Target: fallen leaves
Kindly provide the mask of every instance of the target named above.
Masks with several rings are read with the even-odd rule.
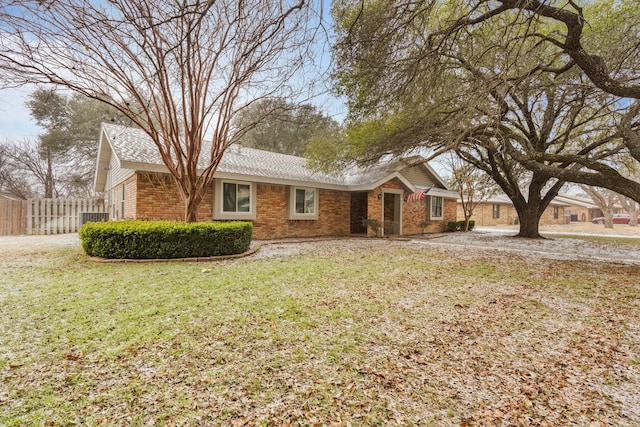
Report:
[[[141,266],[120,266],[120,277],[127,277],[146,293],[136,301],[130,287],[110,280],[114,295],[103,310],[78,315],[82,302],[107,283],[68,285],[79,298],[62,313],[41,305],[33,309],[48,322],[42,326],[27,309],[12,317],[30,326],[21,329],[5,320],[2,326],[15,339],[6,345],[13,351],[3,368],[0,424],[31,424],[35,417],[55,425],[74,423],[92,425],[149,425],[324,426],[403,425],[473,426],[640,425],[640,295],[638,266],[609,267],[554,261],[491,253],[436,249],[380,240],[305,244],[294,250],[280,244],[276,259],[247,259],[203,268],[197,265],[153,266],[165,270],[151,274]],[[78,322],[91,321],[100,315],[101,323],[79,335]],[[457,263],[461,256],[475,268],[461,269]]]

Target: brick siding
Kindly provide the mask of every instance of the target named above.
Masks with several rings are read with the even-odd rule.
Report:
[[[124,182],[125,188],[125,204],[124,217],[121,212],[122,182],[111,188],[111,210],[115,209],[118,214],[113,217],[117,219],[172,220],[184,220],[185,214],[184,205],[171,175],[160,173],[137,172]],[[206,192],[206,194],[198,209],[198,219],[204,221],[212,220],[213,196],[213,189]]]
[[[406,235],[417,234],[422,233],[422,228],[419,224],[423,221],[428,222],[423,232],[428,233],[441,232],[447,230],[447,223],[451,221],[455,221],[456,213],[456,203],[455,199],[443,198],[443,220],[429,220],[429,197],[419,201],[407,202],[404,200],[410,193],[410,189],[409,191],[399,179],[396,178],[383,184],[369,193],[368,202],[368,218],[375,219],[379,221],[382,217],[382,203],[378,196],[386,189],[396,189],[403,190],[402,199],[402,233]],[[392,211],[389,205],[385,205],[385,211],[386,218],[390,215]],[[375,236],[375,232],[369,226],[368,236]],[[386,232],[387,235],[391,233]]]
[[[288,208],[290,187],[285,185],[257,184],[257,192],[256,219],[254,223],[254,237],[258,239],[266,239],[286,237],[305,237],[329,235],[346,235],[350,233],[350,192],[318,189],[319,203],[318,220],[288,220],[289,214]]]
[[[512,204],[498,203],[500,210],[500,214],[499,218],[493,218],[493,207],[494,203],[482,203],[477,205],[471,219],[475,221],[475,226],[512,225],[516,223],[518,218],[517,212]],[[554,219],[554,206],[549,206],[543,213],[540,219],[540,225],[566,224],[567,220],[565,216],[564,207],[558,207],[558,217]],[[458,220],[464,220],[464,214],[461,203],[457,203],[457,216]]]
[[[289,220],[289,208],[290,186],[258,183],[256,187],[256,218],[253,222],[254,226],[254,238],[259,239],[337,235],[347,235],[351,233],[352,222],[361,220],[356,212],[351,216],[352,202],[352,193],[344,191],[318,189],[319,211],[317,220]],[[125,180],[125,218],[153,220],[161,219],[176,220],[184,220],[184,206],[172,177],[168,174],[139,172]],[[360,193],[358,202],[354,203],[363,215],[365,203],[367,208],[368,218],[380,220],[382,213],[382,200],[377,197],[385,189],[402,189],[403,234],[417,234],[423,230],[418,224],[426,218],[428,213],[425,201],[408,203],[403,200],[409,193],[400,180],[394,179],[365,194]],[[425,232],[436,232],[446,230],[447,222],[455,220],[455,199],[444,199],[444,219],[440,221],[430,221]],[[198,207],[198,220],[203,221],[211,221],[213,217],[214,203],[213,184]],[[111,189],[113,196],[112,202],[116,209],[120,209],[122,182]],[[392,208],[387,205],[387,216],[391,216]],[[367,234],[373,237],[374,231],[369,227]]]

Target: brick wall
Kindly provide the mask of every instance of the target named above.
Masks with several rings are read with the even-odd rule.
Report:
[[[256,184],[256,218],[254,222],[254,238],[265,239],[289,237],[306,237],[332,235],[348,235],[351,231],[351,193],[342,191],[318,189],[319,211],[317,220],[289,220],[289,207],[290,187],[285,185],[265,184]],[[169,174],[138,172],[125,181],[125,217],[150,220],[159,219],[180,220],[184,219],[184,207],[173,179]],[[368,218],[380,220],[382,213],[382,200],[378,198],[383,188],[405,190],[401,196],[404,198],[409,192],[399,180],[395,179],[361,196],[360,206],[364,206],[365,200],[368,211]],[[421,232],[420,222],[426,218],[427,212],[425,201],[407,203],[402,200],[403,218],[403,234],[416,234]],[[435,232],[445,230],[447,222],[455,220],[455,201],[451,199],[444,199],[444,220],[430,222],[425,232]],[[210,221],[213,217],[213,185],[199,206],[198,217],[200,221]],[[115,208],[120,209],[122,182],[113,188]],[[391,205],[387,205],[387,218],[391,215]],[[369,227],[367,234],[373,237],[374,231]],[[388,201],[393,201],[392,197],[387,197]]]
[[[254,237],[258,239],[266,239],[288,237],[305,237],[329,235],[345,235],[350,233],[350,193],[339,191],[318,189],[319,203],[318,220],[288,220],[289,214],[288,208],[290,187],[285,185],[257,184],[256,220],[254,222]]]
[[[543,213],[540,220],[540,225],[553,225],[564,224],[568,223],[568,219],[569,218],[565,217],[564,207],[557,207],[557,217],[554,216],[554,206],[548,206]]]
[[[449,199],[444,198],[444,205],[443,209],[444,213],[443,226],[443,231],[448,226],[448,222],[456,222],[456,210],[457,204],[456,199],[451,198]]]
[[[591,221],[595,217],[603,216],[602,210],[595,208],[590,209],[585,207],[575,206],[571,206],[564,209],[565,215],[577,215],[577,221],[583,222],[587,222]]]
[[[382,211],[382,207],[381,198],[382,190],[380,186],[368,193],[367,208],[368,215],[368,219],[379,221],[381,220]],[[367,226],[367,236],[371,237],[375,237],[376,233],[372,226]]]
[[[128,192],[133,196],[137,195],[137,200],[135,200],[136,218],[141,219],[155,220],[159,219],[174,220],[184,220],[185,214],[185,208],[173,179],[169,174],[137,172],[132,178],[136,181],[136,192]],[[206,194],[198,208],[198,219],[201,221],[208,221],[212,220],[213,214],[213,187]]]
[[[482,203],[477,205],[476,205],[471,219],[475,221],[476,226],[512,225],[513,225],[518,217],[516,210],[511,204],[507,204],[499,203],[500,209],[500,218],[493,218],[493,203]],[[465,215],[460,211],[459,220],[463,220]]]
[[[423,231],[427,233],[441,232],[447,230],[447,223],[451,221],[455,221],[456,215],[456,203],[455,199],[443,198],[443,220],[428,221],[428,209],[429,197],[422,200],[409,203],[403,200],[410,192],[399,179],[394,179],[383,184],[369,193],[368,204],[368,218],[373,219],[380,220],[382,213],[382,202],[378,197],[383,191],[383,189],[397,189],[404,190],[402,196],[402,211],[403,215],[402,222],[402,233],[408,235],[421,233],[423,228],[419,225],[423,221],[427,221],[427,225]],[[389,205],[385,205],[385,218],[389,216],[391,211]],[[369,226],[368,236],[374,236],[375,232]]]
[[[500,203],[500,218],[493,218],[493,203],[482,203],[477,205],[471,219],[475,221],[475,226],[513,225],[519,217],[513,205]],[[558,217],[554,219],[554,206],[549,206],[543,213],[540,220],[540,225],[544,225],[565,224],[567,220],[565,216],[565,212],[564,207],[558,207]],[[458,220],[464,220],[464,214],[462,210],[461,204],[457,203],[457,216]]]
[[[429,220],[430,199],[427,195],[425,199],[408,203],[404,202],[403,207],[404,218],[403,227],[403,234],[418,234],[423,232],[423,228],[419,225],[422,221],[426,221],[425,233],[434,233],[446,231],[448,226],[448,222],[456,221],[456,200],[449,198],[443,198],[443,216],[442,220]]]

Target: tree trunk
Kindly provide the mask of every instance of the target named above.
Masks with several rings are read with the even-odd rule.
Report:
[[[549,181],[550,177],[538,175],[534,174],[528,188],[528,199],[521,197],[511,198],[518,215],[520,229],[517,237],[534,238],[539,238],[543,237],[539,233],[539,227],[540,219],[546,209],[549,205],[551,198],[556,196],[564,182],[558,182],[549,189],[544,197],[541,194],[545,186]]]
[[[185,222],[188,223],[198,222],[198,208],[199,204],[202,199],[201,197],[197,197],[197,195],[190,195],[185,198]]]
[[[535,238],[541,238],[541,235],[539,233],[539,228],[540,214],[536,212],[528,212],[523,215],[519,213],[519,223],[520,227],[519,232],[517,235],[518,237]],[[530,208],[526,210],[535,210]]]
[[[530,190],[529,200],[512,200],[518,216],[520,229],[519,230],[518,237],[532,238],[541,238],[539,231],[539,225],[540,219],[547,205],[541,202],[540,197],[535,197],[536,192],[534,186],[530,185],[529,192]]]
[[[173,174],[173,179],[183,203],[184,203],[184,222],[189,223],[198,222],[198,209],[199,205],[203,199],[207,188],[211,187],[211,183],[202,181],[195,182],[184,177],[180,178]]]
[[[53,168],[51,155],[51,151],[50,147],[46,147],[47,165],[47,169],[45,179],[44,187],[45,193],[44,198],[53,198]]]
[[[604,212],[605,222],[604,224],[605,228],[613,229],[614,228],[613,223],[613,215],[611,211],[609,210],[608,210]]]
[[[638,226],[637,215],[637,203],[633,200],[627,197],[619,197],[619,200],[625,210],[630,216],[629,226],[636,227]]]

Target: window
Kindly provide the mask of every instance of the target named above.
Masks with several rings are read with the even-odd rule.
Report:
[[[441,219],[443,216],[443,198],[439,196],[431,196],[431,216],[430,214],[431,219]]]
[[[553,206],[553,217],[554,219],[558,219],[559,217],[559,207],[555,206],[554,208]]]
[[[315,190],[309,189],[295,189],[295,214],[315,214]]]
[[[317,190],[312,188],[292,187],[290,193],[290,219],[306,219],[313,220],[318,219],[318,203]]]
[[[125,184],[122,184],[122,188],[121,207],[121,218],[124,218],[125,216]]]
[[[223,185],[223,212],[250,212],[250,184],[229,183],[225,182]]]
[[[255,219],[255,202],[256,204],[255,184],[247,182],[220,180],[216,180],[214,190],[215,197],[214,200],[214,219],[243,219],[248,220]]]
[[[494,219],[499,219],[500,217],[500,205],[498,204],[493,204],[493,208],[492,217]]]

